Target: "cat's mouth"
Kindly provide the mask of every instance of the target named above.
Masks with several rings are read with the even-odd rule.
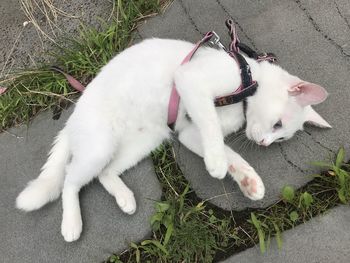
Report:
[[[279,138],[271,142],[266,141],[268,140],[263,139],[259,141],[256,141],[257,144],[261,146],[265,146],[266,147],[272,144],[273,143],[278,143],[286,140],[288,138],[282,137]]]
[[[287,139],[284,137],[282,137],[277,139],[273,142],[281,142]]]
[[[286,140],[288,138],[282,137],[279,138],[273,141],[269,142],[268,140],[264,139],[263,139],[259,141],[256,140],[256,143],[261,146],[265,146],[266,147],[272,144],[273,143],[278,143]]]
[[[268,142],[267,140],[263,139],[259,141],[256,141],[257,144],[261,146],[265,146],[265,147],[269,146],[272,142]]]

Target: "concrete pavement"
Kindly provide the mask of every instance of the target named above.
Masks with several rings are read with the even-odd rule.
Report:
[[[196,41],[207,31],[214,30],[222,37],[224,43],[228,43],[228,34],[224,23],[227,18],[231,18],[238,23],[239,34],[240,40],[261,51],[267,51],[274,52],[279,59],[278,63],[289,72],[303,79],[320,84],[330,93],[329,99],[314,108],[334,127],[329,131],[307,126],[304,132],[300,132],[290,141],[272,145],[267,148],[255,146],[241,148],[243,141],[233,142],[234,134],[227,139],[228,144],[239,153],[255,168],[262,178],[266,186],[266,196],[262,201],[252,202],[243,197],[238,187],[227,177],[223,182],[211,178],[205,169],[203,160],[182,146],[177,147],[177,161],[196,192],[202,199],[211,199],[211,202],[225,209],[243,209],[247,207],[264,207],[276,201],[279,197],[280,189],[287,184],[299,187],[308,182],[311,178],[308,174],[315,172],[315,168],[308,164],[313,161],[326,160],[342,145],[348,146],[350,134],[348,119],[350,111],[348,105],[350,96],[349,81],[350,55],[347,48],[350,43],[349,11],[350,5],[348,1],[338,1],[333,3],[321,1],[292,1],[288,0],[274,1],[241,1],[219,0],[214,1],[180,0],[174,2],[164,15],[156,17],[148,21],[145,26],[138,29],[142,37],[154,37],[175,38]]]
[[[214,30],[222,36],[224,44],[229,42],[224,22],[229,17],[238,22],[240,40],[262,51],[272,51],[279,57],[279,64],[292,73],[302,78],[323,85],[331,94],[326,101],[315,108],[334,127],[330,131],[309,127],[289,141],[266,148],[255,147],[240,149],[241,144],[227,139],[228,144],[244,156],[256,169],[263,179],[267,190],[265,199],[259,202],[252,202],[243,197],[238,188],[229,178],[222,181],[212,179],[205,170],[203,161],[183,147],[175,143],[178,163],[197,194],[204,199],[210,198],[212,203],[225,209],[243,209],[247,207],[265,207],[278,199],[280,190],[286,183],[298,187],[303,185],[312,178],[308,175],[315,170],[307,162],[327,159],[342,145],[349,146],[350,131],[348,118],[350,111],[349,104],[350,94],[348,86],[350,82],[350,2],[346,0],[323,1],[319,0],[268,0],[264,1],[242,0],[176,0],[164,14],[148,20],[137,30],[140,38],[157,37],[176,38],[196,42],[205,31]],[[0,252],[6,263],[25,258],[27,262],[47,261],[49,255],[52,262],[59,262],[64,254],[67,262],[78,262],[84,260],[88,262],[100,261],[110,253],[123,250],[129,241],[138,241],[149,233],[148,219],[152,213],[152,203],[147,199],[160,199],[160,190],[148,160],[129,172],[127,178],[139,201],[139,212],[134,217],[123,216],[111,198],[95,183],[88,186],[82,195],[83,211],[86,222],[83,235],[79,241],[72,245],[65,244],[59,233],[60,203],[56,202],[37,212],[25,215],[13,208],[15,197],[28,180],[35,177],[45,158],[46,151],[53,137],[60,128],[67,113],[57,122],[50,119],[50,114],[46,113],[34,121],[28,133],[24,127],[9,130],[13,133],[25,137],[24,141],[6,133],[0,135],[2,182],[0,186],[2,200],[0,230],[5,237],[0,244]],[[339,262],[350,253],[349,242],[349,235],[346,229],[349,213],[349,207],[342,207],[333,210],[325,218],[315,219],[309,223],[288,231],[285,235],[285,252],[279,253],[274,245],[268,256],[260,257],[255,247],[233,257],[226,262],[297,262],[296,259],[316,259],[310,262]],[[327,243],[333,242],[325,251],[324,257],[313,257],[320,246],[314,245],[304,250],[299,246],[293,244],[314,242],[325,237]],[[141,185],[147,185],[151,191],[143,195],[140,189]],[[144,177],[144,170],[148,181],[137,181],[141,172]],[[1,43],[2,50],[6,52],[5,43]],[[300,256],[287,257],[283,253]],[[341,248],[342,254],[335,248]],[[30,131],[35,131],[42,129],[40,133]]]
[[[16,261],[29,262],[100,262],[116,252],[120,252],[127,248],[131,242],[147,238],[151,234],[150,219],[154,212],[154,200],[159,200],[161,196],[161,188],[154,172],[152,160],[148,158],[122,176],[124,182],[134,191],[138,207],[136,213],[131,216],[122,212],[116,203],[115,198],[109,195],[99,182],[95,181],[86,186],[80,193],[80,200],[83,222],[83,231],[79,241],[71,243],[66,243],[61,235],[60,230],[62,215],[62,205],[60,199],[47,205],[43,208],[37,211],[25,213],[15,208],[15,199],[29,181],[37,177],[41,167],[44,163],[54,138],[72,111],[71,107],[69,111],[64,111],[59,120],[52,120],[52,112],[47,112],[38,116],[33,122],[28,129],[25,125],[12,129],[0,135],[0,151],[1,155],[0,162],[1,171],[0,198],[1,202],[0,211],[0,232],[2,237],[0,243],[0,250],[1,262],[12,262]]]
[[[308,263],[336,263],[349,261],[349,253],[350,235],[343,232],[350,227],[350,210],[348,206],[341,206],[328,211],[326,215],[314,219],[293,229],[287,231],[282,233],[283,243],[283,247],[279,250],[277,246],[277,242],[273,239],[270,247],[265,254],[262,254],[258,246],[254,247],[236,255],[222,262],[225,263],[280,263],[284,262],[293,263],[307,262]]]

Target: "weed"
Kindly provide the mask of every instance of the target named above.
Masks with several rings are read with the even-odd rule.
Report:
[[[345,201],[349,202],[350,179],[347,170],[348,165],[344,163],[344,152],[342,148],[339,152],[334,163],[316,163],[332,170],[314,176],[315,178],[305,186],[297,190],[290,186],[285,186],[281,192],[281,200],[265,209],[249,209],[245,211],[225,211],[199,199],[190,188],[175,161],[175,154],[171,145],[164,145],[152,153],[153,159],[158,177],[163,187],[163,200],[155,204],[156,212],[151,219],[153,234],[151,238],[136,244],[132,243],[130,249],[118,256],[118,260],[125,262],[211,262],[224,259],[231,255],[254,245],[259,242],[260,248],[263,254],[269,247],[272,236],[276,239],[278,247],[281,248],[283,244],[282,232],[306,221]]]
[[[344,163],[345,152],[344,148],[340,148],[340,150],[339,150],[336,158],[335,163],[316,162],[312,163],[317,166],[323,167],[329,169],[328,175],[335,177],[336,177],[336,180],[328,180],[331,181],[335,181],[337,185],[333,185],[337,190],[338,196],[341,202],[345,204],[349,202],[350,200],[350,178],[349,173],[344,169],[349,169],[349,165]]]
[[[55,30],[60,30],[56,23],[59,16],[66,17],[77,18],[69,14],[58,8],[52,0],[20,0],[21,8],[30,23],[34,25],[39,37],[42,36],[54,43],[56,43],[55,40],[56,37]],[[43,19],[49,27],[51,32],[47,32],[41,28],[40,24],[43,24],[42,21]]]
[[[350,200],[350,176],[348,171],[349,165],[344,163],[344,159],[345,153],[343,148],[340,148],[336,157],[335,163],[314,162],[315,165],[328,168],[330,170],[319,175],[314,175],[315,179],[302,188],[297,190],[290,186],[285,186],[282,190],[282,200],[278,202],[274,205],[264,210],[261,210],[255,214],[252,213],[250,222],[255,228],[251,234],[254,237],[258,236],[261,251],[265,253],[265,242],[269,240],[271,236],[275,236],[279,247],[281,246],[281,236],[280,232],[295,226],[296,225],[307,221],[340,203],[348,204]]]
[[[44,68],[37,70],[22,72],[12,76],[12,79],[7,81],[7,84],[10,85],[10,90],[0,96],[0,120],[1,122],[0,131],[6,128],[30,119],[30,117],[35,115],[43,109],[59,104],[63,101],[69,101],[74,98],[75,92],[71,91],[63,77],[50,71],[50,70]]]
[[[233,237],[236,234],[229,227],[231,218],[223,218],[218,215],[197,198],[193,196],[194,194],[182,174],[174,159],[174,153],[173,148],[169,145],[164,145],[152,153],[157,175],[163,186],[163,201],[155,202],[155,212],[150,221],[153,231],[152,238],[143,241],[138,244],[131,244],[130,250],[126,253],[120,255],[118,259],[124,262],[212,262],[217,251],[228,245],[229,238]]]
[[[101,25],[99,30],[82,25],[79,31],[80,35],[76,38],[69,37],[63,40],[57,45],[57,49],[52,52],[52,61],[66,72],[74,76],[83,83],[86,84],[95,76],[102,66],[106,64],[112,57],[129,45],[132,39],[132,31],[141,19],[159,11],[164,1],[154,0],[115,0],[116,2],[112,21],[108,23],[101,21]],[[51,72],[50,65],[44,65],[39,68],[30,70],[12,73],[0,80],[0,85],[8,88],[7,92],[0,96],[0,131],[19,123],[30,120],[34,115],[43,110],[50,108],[55,105],[60,105],[62,101],[74,101],[77,97],[76,92],[72,91],[64,77],[57,73]]]

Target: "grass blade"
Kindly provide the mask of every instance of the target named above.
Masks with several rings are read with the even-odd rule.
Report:
[[[341,147],[338,152],[336,159],[336,167],[339,168],[340,168],[340,167],[342,164],[344,160],[345,155],[345,151],[343,147]]]

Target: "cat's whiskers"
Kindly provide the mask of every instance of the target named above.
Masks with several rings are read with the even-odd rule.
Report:
[[[256,145],[254,141],[253,140],[249,140],[248,147],[249,145],[249,150],[254,150],[254,146]]]
[[[248,150],[249,145],[253,142],[251,140],[247,139],[245,140],[244,140],[239,148],[239,152],[240,150],[245,151],[247,148]]]
[[[234,138],[231,139],[226,141],[228,143],[232,145],[233,144],[235,144],[245,140],[246,139],[245,136],[242,135],[242,136]]]
[[[227,143],[232,143],[232,144],[243,139],[245,139],[246,135],[245,136],[245,131],[243,130],[241,131],[240,131],[234,134],[235,135],[230,135],[226,140]]]

